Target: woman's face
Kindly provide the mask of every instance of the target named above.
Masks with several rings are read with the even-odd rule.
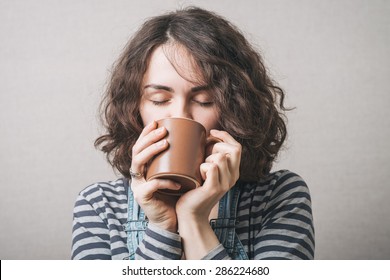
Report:
[[[214,128],[218,129],[218,123],[219,115],[212,94],[208,89],[208,85],[194,82],[200,80],[200,71],[195,66],[187,52],[182,48],[171,45],[164,45],[155,49],[151,56],[148,67],[143,79],[142,88],[142,94],[140,106],[140,112],[143,123],[145,126],[152,121],[170,117],[188,118],[196,121],[200,123],[205,127],[208,134],[210,130]],[[168,60],[166,53],[173,59]]]

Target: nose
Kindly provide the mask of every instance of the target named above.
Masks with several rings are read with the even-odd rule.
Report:
[[[187,118],[192,119],[192,115],[189,106],[185,103],[187,102],[178,102],[174,104],[173,105],[171,108],[171,112],[170,117],[183,118]]]

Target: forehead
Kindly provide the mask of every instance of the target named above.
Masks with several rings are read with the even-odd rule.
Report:
[[[156,48],[152,53],[149,59],[147,70],[144,79],[151,76],[159,75],[163,75],[168,71],[174,71],[180,76],[184,79],[195,84],[203,84],[203,74],[195,60],[193,55],[183,46],[178,44],[172,43],[167,43]]]

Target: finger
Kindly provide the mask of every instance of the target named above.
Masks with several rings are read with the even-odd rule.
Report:
[[[163,140],[157,142],[147,147],[139,153],[134,156],[133,155],[132,165],[132,169],[135,168],[134,170],[142,168],[156,155],[168,148],[169,145],[167,140],[163,138]]]
[[[138,138],[133,147],[132,150],[133,150],[133,154],[138,150],[134,148],[134,146],[135,146],[140,143],[141,139],[151,132],[152,130],[156,129],[157,123],[154,121],[152,121],[152,122],[145,126],[142,131]]]
[[[152,121],[152,122],[146,125],[142,131],[140,135],[140,137],[143,137],[149,133],[153,130],[156,129],[157,125],[157,122],[156,121]]]
[[[132,186],[138,185],[146,182],[143,172],[143,169],[142,170],[142,172],[134,172],[135,169],[133,167],[129,169],[132,170],[129,172],[139,173],[143,174],[142,175],[138,177],[139,176],[135,176],[131,175],[131,180]],[[142,169],[137,169],[137,170],[141,170]]]
[[[223,142],[216,143],[213,147],[213,152],[223,152],[228,153],[234,156],[237,155],[237,156],[241,156],[242,148],[241,144],[237,141],[227,132],[214,129],[210,131],[210,134],[215,137],[220,138]]]
[[[221,154],[227,154],[228,156],[228,160],[231,172],[233,170],[239,169],[241,160],[242,146],[237,142],[233,144],[231,144],[220,142],[222,143],[219,143],[215,144],[212,150],[212,155],[220,153]]]
[[[205,162],[208,163],[215,163],[219,164],[219,162],[223,161],[227,161],[227,158],[228,154],[226,153],[213,153],[205,159]]]
[[[218,167],[215,163],[202,163],[200,166],[200,171],[202,176],[205,181],[203,185],[203,187],[208,188],[206,187],[214,186],[219,184],[219,180]]]
[[[161,189],[178,190],[181,188],[181,185],[171,180],[163,179],[155,179],[141,185],[135,186],[133,192],[134,190],[135,196],[136,196],[141,199],[143,203],[147,202],[148,201],[153,197],[154,193]]]
[[[232,177],[231,175],[234,171],[231,166],[229,162],[229,156],[230,155],[226,154],[217,153],[210,156],[206,159],[206,163],[212,163],[217,165],[219,170],[219,179],[220,183],[224,186],[230,187]]]
[[[132,151],[133,151],[133,155],[139,153],[147,147],[161,139],[167,134],[167,130],[163,127],[160,127],[156,129],[152,129],[151,131],[147,130],[149,133],[140,136],[137,141],[134,145]]]
[[[227,143],[221,142],[213,145],[212,150],[212,154],[217,153],[224,153],[224,154],[228,153],[230,154],[235,152],[236,149],[238,152],[239,148],[238,145],[240,145],[239,143],[236,147],[236,145],[234,145]]]
[[[237,146],[225,143],[219,143],[215,144],[212,150],[212,152],[206,159],[213,155],[218,154],[226,155],[234,168],[237,164],[238,166],[241,159],[241,144],[237,145]]]
[[[210,130],[210,135],[220,139],[224,142],[226,143],[233,144],[239,144],[228,132],[220,130],[219,130],[214,129]]]

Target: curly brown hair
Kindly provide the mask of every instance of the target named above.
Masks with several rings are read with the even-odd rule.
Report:
[[[157,47],[167,43],[179,44],[187,49],[202,72],[205,82],[215,96],[215,102],[220,114],[219,127],[231,134],[242,146],[242,157],[240,169],[240,179],[246,181],[258,180],[270,172],[273,163],[286,137],[284,94],[283,90],[275,84],[269,76],[259,53],[249,43],[237,28],[219,15],[196,7],[191,7],[152,18],[146,21],[130,40],[114,67],[106,93],[101,105],[102,117],[107,133],[96,139],[95,146],[100,148],[106,155],[111,165],[128,178],[132,159],[132,148],[144,127],[140,116],[139,107],[142,93],[141,84],[151,54]]]

